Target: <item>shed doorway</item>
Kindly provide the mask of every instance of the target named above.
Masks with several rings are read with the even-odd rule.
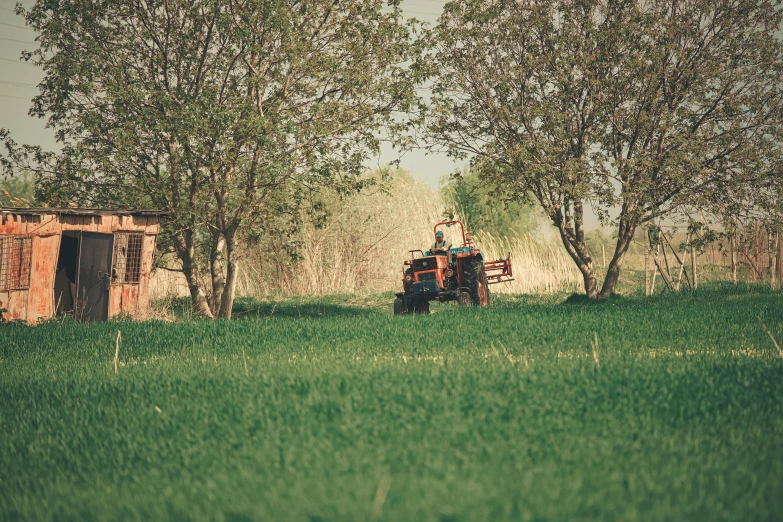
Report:
[[[108,319],[113,243],[113,235],[88,232],[63,232],[61,240],[55,282],[55,301],[58,314],[67,315],[84,321],[104,321]]]
[[[80,236],[80,232],[63,232],[61,236],[60,246],[54,282],[54,300],[57,315],[67,315],[74,318],[74,310],[77,297],[77,282]]]

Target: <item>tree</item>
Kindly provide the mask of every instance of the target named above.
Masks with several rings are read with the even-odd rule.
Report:
[[[176,255],[187,280],[195,311],[207,317],[231,317],[240,253],[272,225],[290,229],[310,192],[323,184],[344,192],[361,187],[365,158],[402,127],[396,112],[406,110],[414,99],[414,76],[403,64],[412,58],[411,29],[403,24],[398,0],[124,0],[51,2],[40,0],[28,11],[16,9],[39,34],[40,50],[25,55],[46,71],[30,114],[47,119],[63,149],[58,154],[18,145],[3,131],[7,151],[2,162],[9,172],[26,166],[36,171],[38,198],[52,205],[78,204],[105,207],[157,208],[169,213],[159,245]]]
[[[558,231],[563,244],[582,274],[585,290],[589,298],[604,298],[614,293],[623,259],[639,225],[701,201],[730,198],[735,191],[751,192],[769,173],[780,157],[783,72],[783,46],[779,38],[781,6],[769,0],[553,0],[545,2],[514,0],[469,0],[448,3],[438,24],[427,34],[432,46],[417,66],[431,75],[433,92],[427,126],[431,147],[443,148],[456,157],[470,157],[472,167],[483,178],[521,199],[532,193]],[[612,224],[616,230],[616,245],[601,288],[585,241],[584,208],[590,204],[604,224]]]
[[[449,214],[459,214],[476,236],[486,233],[498,238],[511,234],[531,234],[540,226],[540,218],[536,209],[527,202],[521,202],[517,199],[508,199],[498,188],[489,185],[474,172],[466,168],[464,172],[452,174],[440,189],[446,201]]]

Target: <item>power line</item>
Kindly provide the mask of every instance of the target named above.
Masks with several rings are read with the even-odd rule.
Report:
[[[32,100],[27,98],[17,96],[9,95],[1,93],[0,92],[0,97],[22,100],[30,102]]]
[[[2,37],[0,37],[0,40],[13,42],[30,44],[34,44],[37,42],[31,41],[21,40],[8,38]]]
[[[19,25],[7,23],[5,22],[0,22],[0,25],[23,29],[34,32],[36,32],[35,30],[26,26]]]
[[[30,61],[25,61],[15,60],[3,57],[0,57],[0,60],[6,61],[8,62],[22,64],[31,66],[35,65],[29,62]]]
[[[30,88],[37,89],[35,85],[19,82],[8,81],[4,80],[0,80],[0,84],[3,84],[16,87]]]

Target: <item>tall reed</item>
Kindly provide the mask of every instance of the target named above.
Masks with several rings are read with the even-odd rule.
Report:
[[[306,223],[300,231],[301,246],[298,259],[292,260],[284,255],[271,255],[263,243],[247,251],[241,263],[237,295],[257,296],[282,295],[322,295],[326,294],[391,291],[400,289],[403,261],[410,257],[409,250],[427,250],[433,241],[433,225],[444,219],[446,205],[442,197],[421,181],[404,177],[392,179],[390,190],[385,192],[376,187],[335,202],[332,216],[322,228]],[[493,285],[492,291],[511,293],[546,293],[562,291],[578,291],[581,280],[578,271],[557,240],[540,238],[527,234],[499,239],[483,232],[476,240],[476,245],[484,251],[485,260],[504,258],[511,254],[515,281]],[[151,296],[158,299],[173,295],[187,295],[187,287],[181,277],[159,269],[153,277]],[[458,227],[445,229],[447,238],[455,245],[462,243]]]
[[[324,227],[320,228],[307,223],[301,231],[300,259],[292,263],[285,259],[272,259],[264,258],[262,249],[249,253],[243,267],[239,292],[254,295],[266,295],[277,292],[292,295],[316,295],[370,291],[384,291],[396,288],[400,280],[402,263],[409,249],[425,249],[432,243],[432,226],[442,219],[444,208],[440,197],[421,181],[398,178],[393,180],[388,194],[375,188],[338,201],[332,216]]]
[[[502,293],[521,293],[528,294],[562,292],[576,292],[582,290],[582,276],[558,239],[554,238],[541,238],[526,234],[517,236],[497,238],[487,233],[481,233],[477,246],[482,250],[485,260],[493,260],[510,256],[512,265],[514,281],[493,285],[490,291]]]

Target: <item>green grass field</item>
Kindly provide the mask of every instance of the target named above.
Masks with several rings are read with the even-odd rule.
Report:
[[[486,310],[441,306],[430,316],[392,317],[389,295],[378,300],[384,307],[345,299],[237,304],[238,320],[230,322],[112,323],[88,325],[54,321],[37,327],[0,326],[0,520],[227,520],[363,521],[646,520],[770,521],[783,519],[783,361],[757,319],[759,315],[779,342],[783,340],[783,294],[744,286],[738,290],[715,288],[691,295],[615,299],[601,304],[567,303],[561,298],[505,297]],[[122,331],[118,375],[113,374],[116,331]]]

